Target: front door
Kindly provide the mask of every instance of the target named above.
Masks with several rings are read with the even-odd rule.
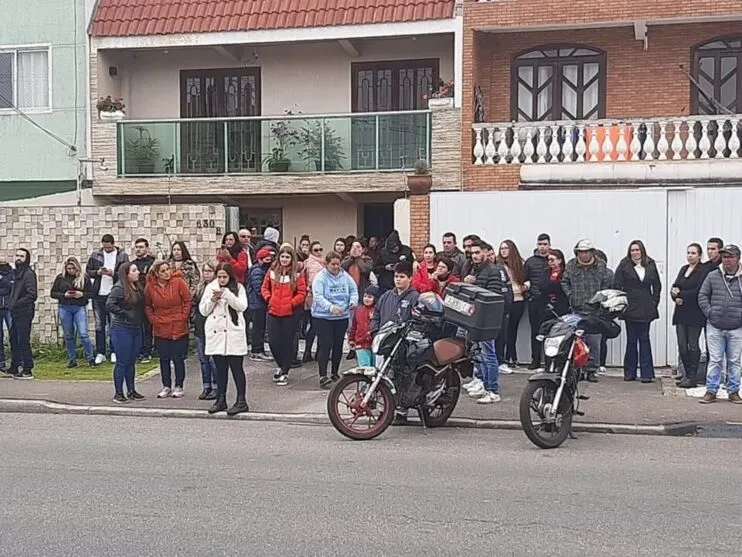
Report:
[[[422,110],[427,109],[427,99],[438,82],[439,70],[439,59],[358,63],[352,64],[352,112],[390,112]],[[352,121],[351,158],[353,169],[394,169],[411,168],[419,158],[430,159],[422,146],[427,145],[426,137],[427,131],[426,119],[420,114],[400,115],[378,115],[378,149],[377,153],[377,116],[354,117]]]
[[[260,68],[228,68],[230,69],[181,70],[181,119],[200,119],[195,122],[181,122],[181,145],[180,168],[181,173],[200,174],[255,172],[260,167],[260,120],[207,120],[211,119],[260,116]]]

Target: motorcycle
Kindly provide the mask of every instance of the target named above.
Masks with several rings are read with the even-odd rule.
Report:
[[[538,447],[548,449],[559,447],[568,437],[572,437],[572,420],[575,415],[581,416],[585,413],[579,410],[579,401],[590,399],[579,392],[579,382],[583,379],[584,369],[588,362],[590,351],[584,339],[585,334],[600,334],[609,338],[617,338],[622,328],[614,321],[626,308],[628,304],[625,293],[617,290],[604,290],[599,292],[589,301],[590,311],[582,314],[570,314],[547,321],[542,326],[536,338],[542,343],[546,371],[531,375],[520,399],[519,410],[520,422],[528,439]]]
[[[442,427],[454,412],[461,390],[461,376],[467,377],[473,375],[473,363],[479,352],[477,343],[456,336],[457,328],[444,321],[443,303],[439,296],[431,293],[421,295],[409,321],[401,324],[385,323],[374,337],[371,351],[384,362],[378,367],[359,367],[345,371],[328,395],[327,408],[331,423],[343,435],[354,440],[370,440],[382,434],[392,423],[396,409],[416,409],[424,428]]]

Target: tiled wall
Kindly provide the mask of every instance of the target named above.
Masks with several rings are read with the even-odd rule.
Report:
[[[117,206],[85,207],[0,207],[0,228],[3,240],[0,250],[11,262],[16,248],[25,247],[31,251],[31,261],[38,276],[39,296],[32,336],[43,342],[52,342],[62,338],[61,329],[57,332],[57,303],[49,295],[54,278],[60,273],[65,259],[71,256],[77,257],[84,267],[91,253],[100,247],[100,240],[105,233],[115,236],[116,244],[132,256],[133,241],[140,237],[147,238],[153,251],[158,251],[155,245],[158,241],[169,254],[170,243],[182,239],[199,265],[206,259],[213,259],[220,244],[225,224],[225,209],[219,205],[186,205],[128,206]],[[88,311],[91,320],[90,333],[93,334],[92,311]]]

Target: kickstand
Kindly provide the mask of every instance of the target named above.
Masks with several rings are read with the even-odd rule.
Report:
[[[428,435],[428,429],[425,412],[423,410],[423,406],[421,405],[416,408],[416,409],[418,413],[423,429],[424,434]]]

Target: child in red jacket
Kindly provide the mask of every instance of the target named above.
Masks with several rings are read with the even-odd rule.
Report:
[[[356,355],[358,366],[363,367],[373,367],[375,363],[375,359],[371,347],[372,343],[371,328],[371,321],[375,310],[375,306],[379,296],[379,290],[377,286],[369,286],[364,292],[362,305],[356,309],[348,336],[350,348],[356,351]]]

